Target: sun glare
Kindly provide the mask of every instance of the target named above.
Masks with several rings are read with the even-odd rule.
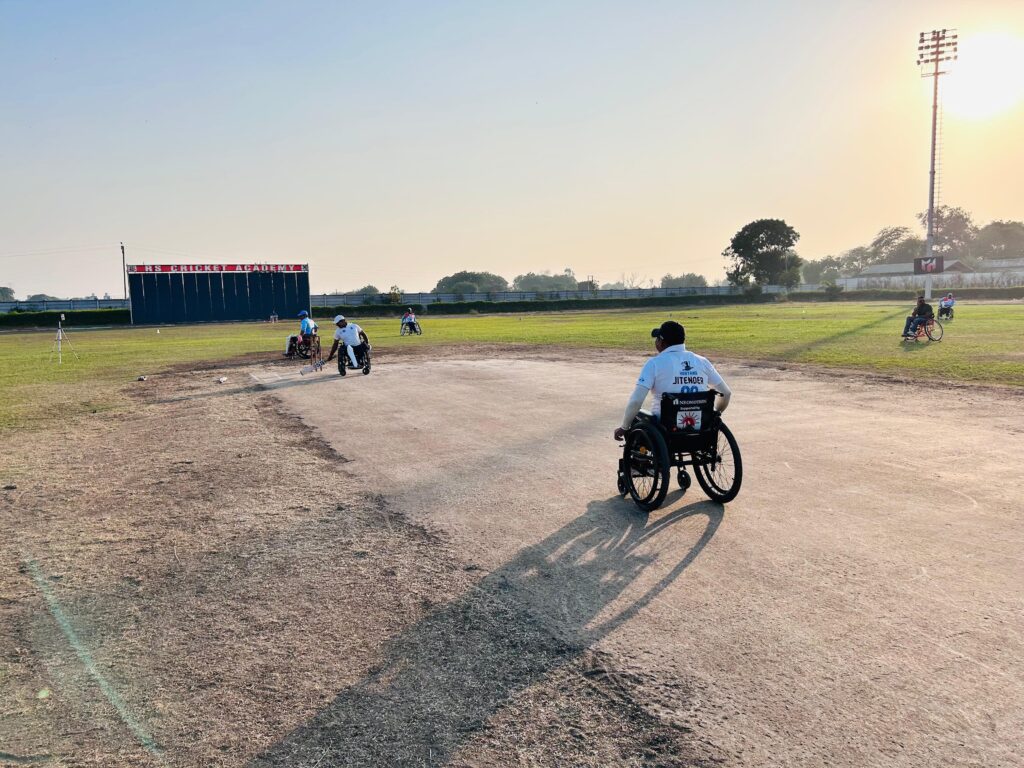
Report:
[[[1004,32],[989,32],[965,37],[960,40],[958,61],[954,62],[949,75],[942,81],[943,105],[948,112],[959,117],[978,120],[989,118],[1011,109],[1024,101],[1024,39]]]

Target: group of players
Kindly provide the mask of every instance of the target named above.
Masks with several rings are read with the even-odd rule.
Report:
[[[347,354],[353,368],[363,368],[370,349],[369,339],[362,327],[353,322],[349,322],[344,315],[339,314],[334,317],[333,321],[336,328],[332,348],[325,362],[331,362],[339,351],[343,355]],[[311,340],[319,335],[319,327],[306,310],[302,310],[298,315],[300,326],[298,334],[289,336],[286,343],[285,357],[293,357],[297,355],[301,347],[308,347]],[[417,327],[416,315],[410,306],[402,316],[402,328]]]
[[[920,327],[935,316],[932,306],[928,304],[924,296],[919,296],[916,305],[911,314],[906,320],[902,335],[902,339],[914,339]],[[955,300],[953,293],[949,291],[940,301],[939,318],[952,319]]]

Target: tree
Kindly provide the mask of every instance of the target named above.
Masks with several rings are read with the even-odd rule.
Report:
[[[962,208],[947,206],[938,206],[934,212],[934,226],[935,238],[932,251],[948,258],[971,260],[971,251],[978,229],[969,213]],[[927,230],[927,211],[918,214],[917,218],[923,227]]]
[[[593,280],[586,280],[584,281],[580,281],[577,285],[577,290],[582,291],[592,292],[598,290],[598,284]]]
[[[481,292],[478,286],[474,283],[467,281],[461,281],[452,285],[450,291],[446,291],[460,295],[471,293],[477,293]]]
[[[993,221],[980,229],[975,239],[972,253],[979,259],[1003,259],[1024,258],[1024,222],[1016,221]]]
[[[380,292],[378,288],[371,284],[369,284],[357,290],[352,292],[356,294],[373,295],[378,295]]]
[[[0,286],[0,301],[9,302],[15,301],[13,288],[8,287]]]
[[[783,220],[773,219],[761,219],[748,224],[736,233],[722,256],[732,261],[732,268],[727,270],[727,277],[730,283],[737,286],[747,286],[752,279],[757,285],[775,284],[796,285],[799,281],[799,269],[804,261],[791,250],[801,235]]]
[[[683,273],[677,276],[667,274],[661,278],[660,284],[660,288],[707,287],[707,281],[702,275],[694,273]]]
[[[843,262],[842,257],[830,256],[817,260],[806,261],[801,270],[804,282],[813,284],[826,283],[842,276]]]
[[[485,292],[504,291],[508,290],[508,282],[503,277],[487,272],[479,272],[461,271],[452,275],[441,278],[433,290],[434,293]],[[460,283],[467,283],[473,286],[470,291],[456,291],[455,286]]]
[[[402,302],[403,291],[398,285],[393,285],[389,290],[387,296],[387,303],[392,304],[398,304]]]
[[[859,246],[844,252],[838,257],[840,262],[840,272],[845,276],[852,276],[858,274],[865,268],[873,263],[872,259],[873,255],[871,249],[865,246]]]
[[[513,280],[512,289],[518,291],[556,291],[577,290],[578,284],[572,269],[567,268],[560,274],[554,275],[544,272],[539,274],[531,272],[517,277]]]
[[[61,299],[57,297],[41,293],[37,294],[29,295],[26,300],[34,302],[43,301],[60,301]]]
[[[913,232],[906,226],[889,226],[880,230],[868,247],[870,264],[882,264],[899,263],[897,256],[905,251],[901,245],[906,241],[914,238]]]

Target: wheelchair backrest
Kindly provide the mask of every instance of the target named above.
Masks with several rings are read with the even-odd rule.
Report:
[[[706,434],[715,430],[717,423],[714,413],[714,404],[717,393],[713,390],[707,392],[695,393],[666,393],[662,395],[660,414],[661,425],[671,435],[691,435]]]

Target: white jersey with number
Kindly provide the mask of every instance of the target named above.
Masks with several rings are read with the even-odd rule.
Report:
[[[638,385],[650,390],[653,396],[651,412],[656,415],[660,413],[661,396],[665,393],[693,393],[704,392],[724,384],[724,380],[707,358],[688,351],[682,343],[667,348],[646,362],[641,372]]]
[[[335,339],[349,346],[357,346],[362,342],[359,335],[362,330],[359,325],[350,322],[343,328],[336,328],[334,336]]]

